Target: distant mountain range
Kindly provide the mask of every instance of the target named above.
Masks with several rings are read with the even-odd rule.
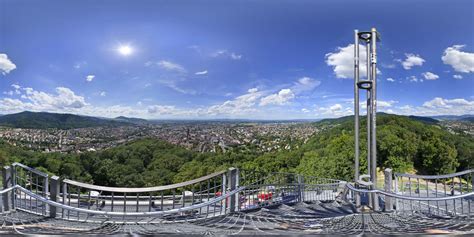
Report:
[[[405,116],[411,119],[416,120],[427,123],[435,124],[440,122],[441,121],[457,121],[474,122],[474,115],[452,115],[430,116],[417,116],[412,115],[408,116]],[[350,116],[338,117],[340,118],[324,119],[319,122],[326,122],[330,123],[335,122],[344,122],[348,120],[353,120],[354,116],[352,115],[348,115]],[[378,112],[377,115],[383,115],[388,114],[383,112]]]
[[[120,116],[113,119],[116,121],[124,122],[128,123],[137,124],[146,124],[151,122],[145,119],[137,118],[126,117],[124,116]]]
[[[202,122],[262,122],[266,123],[271,122],[313,122],[319,120],[260,120],[242,119],[238,120],[228,119],[198,120],[150,120],[120,116],[115,118],[103,118],[70,114],[66,114],[42,112],[32,112],[27,111],[18,113],[0,116],[0,126],[3,126],[19,128],[53,128],[64,129],[89,127],[108,126],[115,126],[138,125],[162,123],[179,123]],[[474,115],[462,115],[458,116],[452,115],[444,115],[440,116],[432,116],[428,117],[418,116],[408,116],[409,118],[427,123],[431,123],[434,124],[446,120],[463,121],[474,122]],[[354,116],[347,116],[334,119],[324,119],[320,122],[331,122],[337,120],[341,122],[347,120],[352,120]],[[385,113],[377,113],[381,115]]]
[[[455,115],[441,115],[439,116],[430,116],[431,118],[443,121],[444,120],[464,121],[474,122],[474,115],[461,115],[457,116]]]
[[[0,125],[3,126],[19,128],[42,128],[40,129],[49,128],[68,129],[75,128],[94,127],[103,126],[114,126],[129,125],[132,123],[130,122],[112,119],[108,119],[93,117],[76,115],[72,114],[65,114],[41,112],[32,112],[27,111],[18,113],[0,116]]]

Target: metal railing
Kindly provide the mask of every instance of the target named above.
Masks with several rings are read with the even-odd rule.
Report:
[[[448,215],[452,216],[463,215],[470,215],[474,214],[474,197],[472,194],[474,191],[474,169],[445,175],[420,175],[395,173],[394,192],[401,195],[411,197],[418,197],[418,200],[410,199],[406,201],[399,201],[395,202],[397,210],[405,210],[423,212],[436,215]]]
[[[357,204],[355,198],[372,195],[381,201],[374,210],[405,212],[414,212],[431,215],[444,216],[469,216],[474,213],[474,207],[471,207],[474,194],[472,182],[473,170],[447,175],[428,176],[405,174],[392,174],[390,169],[385,171],[385,190],[373,190],[356,188],[350,183],[334,179],[328,179],[291,173],[272,173],[265,175],[257,172],[232,168],[228,170],[214,173],[192,180],[175,184],[155,187],[133,188],[107,187],[84,183],[67,179],[61,180],[56,176],[52,176],[18,163],[14,163],[1,171],[4,182],[4,189],[0,191],[2,213],[19,210],[39,215],[75,221],[102,222],[106,221],[121,222],[166,222],[195,221],[227,215],[227,214],[279,205],[291,205],[303,202],[307,203],[330,202],[341,200],[349,204]],[[450,184],[454,187],[450,193],[446,189]],[[416,191],[410,191],[416,184]]]
[[[335,200],[337,196],[341,194],[344,188],[346,182],[338,180],[332,179],[321,178],[292,173],[287,173],[277,172],[271,173],[265,176],[258,172],[251,170],[244,170],[240,172],[241,175],[240,184],[246,188],[240,193],[239,202],[239,210],[249,210],[269,206],[283,204],[291,204],[301,202],[331,201]]]

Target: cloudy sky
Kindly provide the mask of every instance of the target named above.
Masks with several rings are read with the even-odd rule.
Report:
[[[121,115],[146,118],[234,118],[281,119],[337,117],[353,113],[353,29],[368,30],[376,26],[383,39],[379,46],[378,103],[379,111],[401,114],[432,115],[447,114],[474,114],[474,0],[355,1],[328,0],[324,1],[295,0],[281,1],[206,1],[90,0],[54,1],[0,0],[0,115],[24,110],[61,112],[110,117]]]

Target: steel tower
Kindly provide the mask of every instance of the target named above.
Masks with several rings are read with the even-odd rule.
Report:
[[[374,27],[369,31],[361,31],[355,30],[354,57],[354,95],[355,145],[355,183],[369,189],[377,189],[377,184],[376,137],[376,78],[377,70],[376,66],[377,62],[376,43],[380,41],[380,36]],[[360,175],[360,155],[359,138],[360,128],[359,124],[360,114],[359,116],[360,108],[360,90],[366,90],[367,116],[367,154],[368,174]],[[375,195],[369,195],[369,206],[375,209],[378,207],[378,201]],[[361,44],[363,49],[365,45],[366,54],[365,65],[360,65],[360,52]],[[356,196],[356,205],[359,207],[361,203],[360,196]],[[361,66],[366,68],[366,75],[361,75]]]

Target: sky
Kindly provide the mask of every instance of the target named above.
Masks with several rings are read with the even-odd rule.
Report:
[[[42,0],[0,0],[0,114],[16,113],[24,110],[69,113],[106,117],[126,116],[153,119],[243,119],[311,119],[337,117],[354,114],[353,52],[354,30],[366,31],[374,27],[381,33],[381,40],[378,47],[377,103],[379,111],[399,114],[424,116],[474,114],[474,0],[434,0],[386,1],[372,0],[350,1],[332,0],[226,1],[218,0],[174,1],[144,0]]]

